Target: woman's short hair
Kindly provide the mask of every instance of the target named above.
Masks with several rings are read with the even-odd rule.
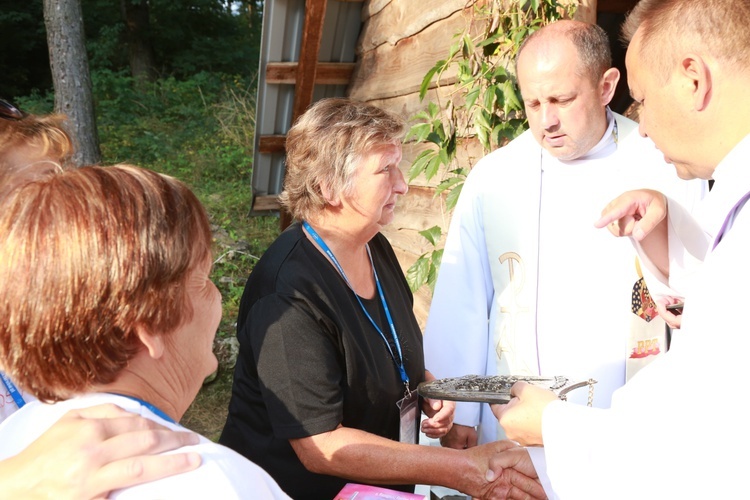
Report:
[[[286,135],[286,175],[284,189],[280,196],[280,202],[295,219],[304,220],[325,208],[326,201],[322,193],[321,185],[334,197],[350,190],[360,157],[383,145],[400,143],[405,133],[405,122],[399,117],[372,105],[343,98],[331,98],[317,101],[299,118]]]
[[[68,167],[74,150],[73,142],[64,127],[65,116],[59,115],[49,115],[43,116],[25,115],[18,119],[0,119],[0,198],[18,185],[42,175],[51,170],[60,170]]]
[[[142,327],[154,334],[169,334],[192,317],[185,284],[190,271],[210,258],[212,237],[206,212],[196,196],[179,180],[128,164],[109,167],[92,166],[50,173],[45,177],[22,185],[0,201],[0,352],[1,365],[19,385],[42,400],[51,401],[61,400],[99,385],[111,383],[140,348],[136,329]]]

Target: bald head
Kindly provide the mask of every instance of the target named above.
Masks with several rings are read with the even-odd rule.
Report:
[[[561,43],[569,42],[563,45],[576,52],[577,59],[576,73],[581,76],[589,78],[592,82],[598,82],[604,73],[612,67],[612,60],[609,40],[605,31],[597,25],[571,20],[562,20],[544,26],[525,39],[520,48],[516,61],[517,65],[524,58],[533,57],[559,49]]]
[[[602,138],[607,128],[606,106],[610,102],[619,78],[619,70],[610,67],[609,41],[601,28],[577,21],[559,21],[543,28],[531,35],[521,47],[516,67],[518,80],[530,129],[538,143],[553,156],[563,161],[574,160],[587,154]]]

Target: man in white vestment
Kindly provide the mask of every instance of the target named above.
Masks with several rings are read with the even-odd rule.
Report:
[[[608,109],[620,72],[612,67],[608,35],[598,26],[575,21],[558,21],[536,32],[524,42],[517,60],[517,75],[531,130],[482,159],[468,176],[452,218],[425,333],[425,359],[427,368],[438,378],[468,375],[563,375],[575,381],[595,380],[593,406],[609,408],[613,391],[624,384],[634,285],[639,280],[635,251],[627,240],[613,238],[593,226],[604,205],[625,190],[646,187],[663,190],[690,206],[708,191],[705,181],[686,182],[678,178],[651,141],[639,136],[636,123]],[[464,448],[504,437],[487,403],[458,403],[452,431],[441,441],[445,447]],[[567,394],[570,401],[587,405],[590,394],[585,388]],[[667,351],[663,344],[653,352]]]
[[[586,499],[747,498],[747,461],[740,458],[750,446],[750,427],[747,420],[747,358],[750,346],[746,316],[750,278],[750,210],[745,206],[750,193],[750,57],[750,0],[642,0],[628,17],[623,32],[630,41],[626,61],[631,95],[642,104],[640,133],[650,137],[682,178],[715,179],[715,186],[691,217],[674,199],[646,189],[626,193],[607,205],[597,225],[617,235],[631,236],[643,258],[644,267],[686,297],[681,327],[668,353],[641,370],[624,387],[614,392],[611,409],[603,410],[562,403],[550,392],[521,383],[513,385],[511,403],[493,407],[509,437],[527,445],[544,445],[533,453],[543,452],[551,485],[561,498]],[[497,461],[497,466],[529,467],[527,450],[506,455]]]

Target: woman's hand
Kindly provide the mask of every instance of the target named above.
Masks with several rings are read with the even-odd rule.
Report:
[[[446,435],[451,429],[455,411],[455,402],[423,398],[421,408],[423,412],[428,418],[423,421],[421,425],[421,431],[427,436],[431,438],[440,438]],[[432,381],[436,379],[434,375],[429,370],[425,370],[425,381]]]
[[[477,431],[475,427],[461,425],[454,423],[450,431],[440,439],[441,446],[456,449],[463,449],[470,448],[477,445],[478,441]]]
[[[113,490],[147,482],[196,469],[201,464],[201,456],[195,452],[164,455],[158,453],[198,443],[200,438],[195,433],[172,431],[152,421],[126,411],[110,403],[84,409],[70,411],[18,455],[0,462],[0,483],[7,498],[46,499],[81,499],[104,498]]]
[[[453,419],[455,411],[455,402],[444,400],[437,400],[425,398],[422,407],[424,413],[429,417],[421,422],[421,430],[425,435],[431,438],[440,438],[446,435],[450,431],[453,424]]]

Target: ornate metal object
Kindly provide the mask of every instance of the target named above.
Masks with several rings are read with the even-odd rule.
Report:
[[[597,382],[592,379],[581,382],[571,382],[567,377],[561,376],[548,377],[536,376],[490,376],[466,375],[461,377],[439,379],[421,383],[418,387],[418,393],[422,396],[427,398],[457,401],[482,402],[494,404],[504,404],[509,402],[511,398],[510,393],[511,386],[516,382],[521,381],[550,390],[556,393],[564,401],[568,392],[581,387],[589,386],[590,390],[589,398],[591,401],[593,394],[593,385]]]

